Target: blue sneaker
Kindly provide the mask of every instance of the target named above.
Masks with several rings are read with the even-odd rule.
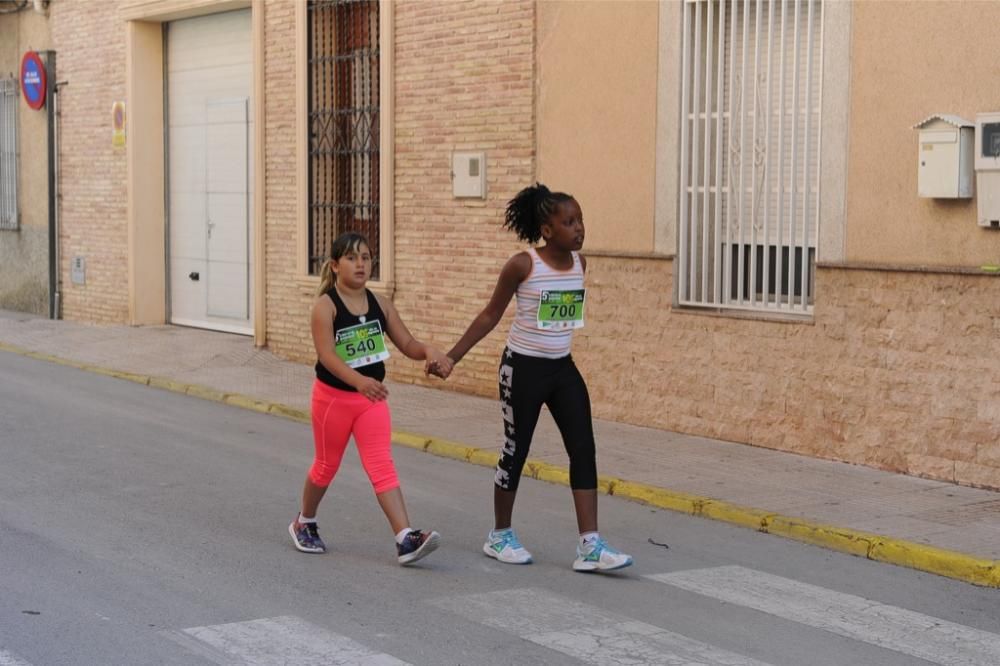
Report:
[[[484,554],[501,562],[511,564],[530,564],[533,560],[531,553],[522,546],[512,528],[501,530],[491,530],[483,547]]]
[[[426,534],[419,530],[413,530],[405,536],[402,544],[397,544],[397,557],[399,564],[406,565],[416,562],[432,552],[438,547],[440,540],[440,535],[435,531],[431,531]]]
[[[322,553],[326,552],[326,546],[318,534],[318,527],[316,523],[308,523],[302,524],[296,519],[289,526],[288,530],[293,540],[294,545],[299,551],[309,553]]]
[[[575,571],[588,572],[604,572],[617,570],[633,565],[633,558],[629,555],[620,552],[608,545],[603,539],[598,537],[592,541],[588,541],[583,545],[577,545],[577,557],[573,563],[572,567]]]

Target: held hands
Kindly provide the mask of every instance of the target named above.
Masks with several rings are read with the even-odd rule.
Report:
[[[426,351],[425,370],[425,374],[430,375],[432,374],[443,379],[447,379],[454,367],[454,363],[451,358],[438,350],[430,347]]]
[[[358,392],[373,402],[377,402],[386,399],[388,395],[388,391],[384,384],[370,377],[364,377],[355,386]]]

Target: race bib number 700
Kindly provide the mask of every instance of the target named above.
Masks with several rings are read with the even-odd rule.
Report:
[[[357,368],[373,364],[384,360],[389,357],[380,323],[377,319],[338,330],[335,337],[335,352],[350,368]]]
[[[584,326],[585,289],[578,290],[556,291],[542,291],[540,297],[536,323],[541,330],[560,330],[580,328]]]

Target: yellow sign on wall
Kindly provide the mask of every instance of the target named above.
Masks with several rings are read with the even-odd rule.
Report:
[[[126,142],[126,137],[125,128],[126,124],[125,109],[125,101],[115,101],[112,107],[112,124],[113,128],[112,139],[112,145],[115,147],[124,147]]]

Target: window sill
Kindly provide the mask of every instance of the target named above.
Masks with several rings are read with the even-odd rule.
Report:
[[[825,262],[821,261],[816,264],[818,269],[860,270],[886,272],[906,272],[915,273],[938,274],[980,275],[993,277],[1000,276],[1000,273],[991,271],[977,266],[961,266],[947,265],[935,266],[908,264],[891,264],[856,262]]]
[[[718,308],[709,308],[674,305],[671,309],[671,313],[686,315],[695,315],[731,319],[737,319],[782,324],[815,325],[814,313],[806,313],[798,314],[787,312],[762,312],[738,309]]]

